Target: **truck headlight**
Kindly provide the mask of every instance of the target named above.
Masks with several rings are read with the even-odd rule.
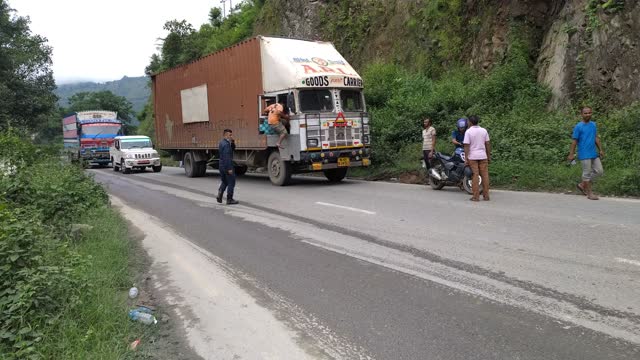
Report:
[[[132,159],[134,158],[134,154],[128,153],[125,155],[126,160],[127,159]]]

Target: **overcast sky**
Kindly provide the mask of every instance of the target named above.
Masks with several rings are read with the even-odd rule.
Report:
[[[162,28],[165,22],[172,19],[187,20],[197,29],[208,20],[208,14],[211,7],[221,5],[219,0],[53,0],[9,0],[9,5],[21,16],[29,16],[31,20],[30,28],[32,32],[46,37],[53,48],[53,64],[54,76],[58,84],[81,80],[102,81],[118,80],[124,76],[142,76],[152,54],[157,51],[158,38],[166,35]]]

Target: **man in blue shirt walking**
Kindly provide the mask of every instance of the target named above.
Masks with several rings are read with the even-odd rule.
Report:
[[[578,152],[578,159],[581,163],[582,167],[582,182],[577,184],[577,188],[591,200],[599,200],[598,196],[593,194],[592,187],[593,180],[603,174],[603,167],[600,159],[605,156],[597,131],[596,123],[591,120],[593,110],[589,107],[584,107],[581,112],[582,121],[574,127],[572,138],[573,139],[568,160],[572,162],[575,158],[575,151],[577,146]]]
[[[226,203],[229,205],[238,204],[239,202],[233,199],[235,184],[235,173],[233,163],[233,154],[235,147],[232,130],[226,128],[223,132],[224,137],[219,144],[219,169],[221,180],[221,184],[219,188],[218,195],[216,199],[218,203],[222,203],[222,200],[225,190],[227,191],[227,199]]]

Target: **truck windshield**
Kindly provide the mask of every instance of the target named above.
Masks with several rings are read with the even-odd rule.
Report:
[[[356,90],[340,90],[341,105],[343,111],[363,111],[364,109],[361,92]]]
[[[121,126],[118,124],[111,124],[107,125],[99,124],[92,124],[88,125],[82,125],[82,134],[87,135],[112,135],[117,134]]]
[[[121,143],[121,148],[123,149],[144,148],[148,148],[152,147],[151,141],[148,139],[134,139],[130,140],[122,140]]]
[[[319,89],[317,90],[306,90],[300,91],[299,95],[301,111],[304,112],[311,112],[315,111],[322,112],[330,112],[334,110],[331,93],[329,90]]]

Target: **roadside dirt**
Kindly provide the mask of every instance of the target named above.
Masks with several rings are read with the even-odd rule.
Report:
[[[138,306],[145,306],[154,310],[158,323],[147,327],[145,332],[139,336],[140,342],[135,351],[128,353],[125,359],[171,359],[190,360],[203,359],[189,346],[187,335],[182,326],[173,306],[170,305],[153,285],[151,270],[152,261],[142,245],[142,241],[145,236],[143,232],[127,219],[129,234],[131,238],[131,267],[135,273],[134,282],[139,291],[137,299],[129,299],[129,307],[132,309]]]

